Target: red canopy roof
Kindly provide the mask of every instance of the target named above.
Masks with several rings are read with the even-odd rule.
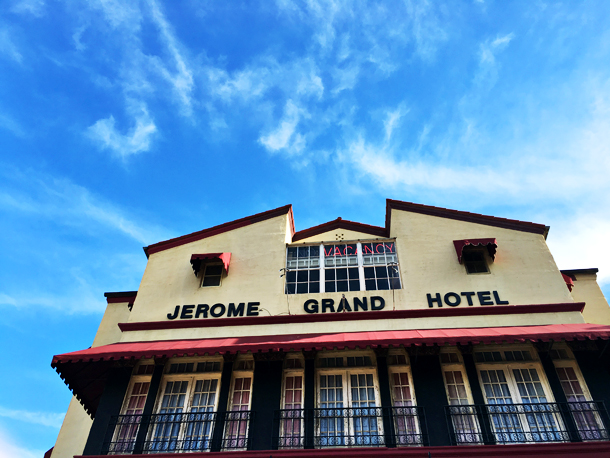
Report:
[[[302,350],[316,350],[338,348],[363,348],[367,346],[380,347],[407,345],[444,345],[539,341],[557,340],[610,339],[610,326],[583,323],[509,327],[384,331],[375,331],[329,334],[297,334],[273,336],[254,336],[191,340],[156,341],[146,342],[122,342],[54,356],[52,366],[73,362],[162,357],[189,356],[219,353]]]
[[[225,252],[223,253],[217,253],[195,254],[192,255],[190,261],[195,274],[196,276],[199,272],[201,266],[211,261],[220,260],[223,264],[225,272],[228,274],[229,266],[231,258],[231,252]]]
[[[480,239],[453,240],[456,251],[458,258],[460,264],[462,260],[463,251],[466,246],[486,246],[489,254],[492,259],[495,259],[495,255],[497,247],[497,242],[495,238],[484,238]]]
[[[117,361],[145,358],[178,357],[221,353],[290,351],[355,348],[400,346],[443,345],[548,341],[598,339],[610,339],[610,326],[591,324],[557,324],[551,325],[510,327],[380,331],[328,334],[300,334],[273,336],[253,336],[207,339],[140,342],[122,342],[54,356],[51,363],[91,415],[95,412],[109,372]]]

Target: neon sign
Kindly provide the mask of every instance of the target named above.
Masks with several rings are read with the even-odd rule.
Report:
[[[343,256],[354,256],[358,254],[357,244],[347,244],[343,245],[324,245],[324,253],[326,257]],[[378,243],[362,243],[362,251],[364,255],[373,254],[383,254],[387,253],[392,254],[396,253],[395,242],[380,242]]]

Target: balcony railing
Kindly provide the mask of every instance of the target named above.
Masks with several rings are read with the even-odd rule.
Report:
[[[245,450],[250,448],[249,430],[253,412],[249,411],[233,411],[231,412],[199,412],[144,415],[123,415],[112,417],[106,435],[106,440],[103,446],[103,453],[111,455],[119,454],[193,452],[216,450]],[[219,427],[223,432],[221,438],[215,440],[213,431]]]
[[[445,407],[449,429],[452,433],[452,443],[457,445],[470,444],[496,444],[562,442],[601,441],[610,440],[607,423],[608,416],[603,403],[594,401],[583,402],[481,405],[453,405]]]
[[[354,447],[416,446],[425,444],[426,439],[424,410],[420,407],[407,406],[399,407],[324,408],[289,410],[276,410],[274,421],[274,431],[279,431],[279,435],[273,438],[274,448],[280,449],[303,448]]]

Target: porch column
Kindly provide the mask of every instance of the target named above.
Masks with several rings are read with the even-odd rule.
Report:
[[[104,443],[111,440],[112,431],[108,432],[111,417],[119,415],[131,377],[133,365],[116,367],[111,370],[108,376],[95,416],[86,444],[84,448],[83,455],[101,455]]]

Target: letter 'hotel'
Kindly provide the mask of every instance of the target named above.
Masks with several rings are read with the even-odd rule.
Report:
[[[544,225],[396,201],[388,199],[385,226],[373,226],[339,219],[295,233],[292,206],[283,207],[145,247],[148,262],[138,291],[105,293],[108,305],[91,348],[54,356],[51,363],[74,395],[56,443],[46,457],[126,455],[249,457],[505,457],[528,456],[569,457],[610,457],[610,308],[596,281],[597,268],[559,271],[545,241],[548,230]]]

